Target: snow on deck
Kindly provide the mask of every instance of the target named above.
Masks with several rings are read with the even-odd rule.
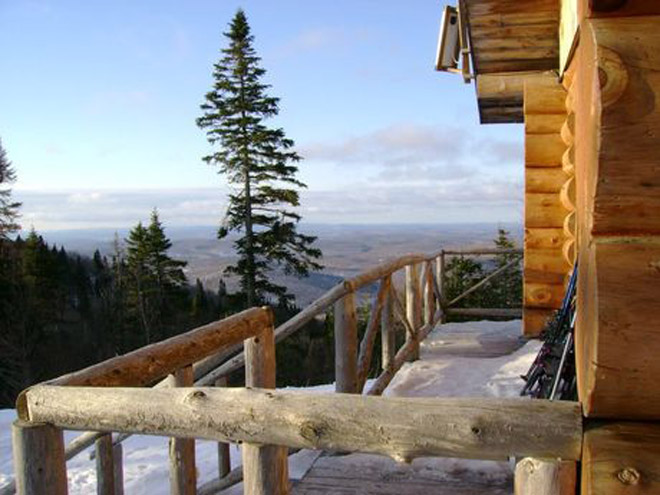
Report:
[[[538,341],[527,342],[521,338],[521,320],[503,322],[486,321],[444,324],[435,329],[421,345],[420,360],[404,365],[384,392],[385,396],[422,397],[517,397],[523,384],[520,376],[527,372],[541,345]],[[512,493],[512,468],[508,461],[486,461],[440,458],[416,458],[410,465],[400,464],[388,458],[364,454],[352,454],[345,456],[321,456],[293,490],[294,495],[343,494],[403,495],[428,492],[437,495],[503,495]]]
[[[516,397],[523,383],[519,376],[527,371],[540,347],[538,342],[524,342],[521,338],[521,321],[505,322],[475,322],[446,324],[433,331],[421,345],[420,361],[404,365],[385,392],[387,396],[488,397]],[[289,457],[290,476],[296,483],[293,493],[307,495],[324,493],[351,494],[376,493],[380,495],[428,492],[436,494],[511,494],[511,466],[506,462],[430,458],[414,460],[411,465],[402,465],[384,457],[361,454],[342,456],[321,455],[312,451],[302,451]],[[168,450],[166,438],[135,435],[124,442],[124,473],[126,493],[140,495],[168,495],[169,489]],[[89,459],[89,449],[68,462],[69,494],[74,495],[91,495],[96,493],[95,463]],[[0,410],[0,488],[13,478],[11,442],[11,424],[15,418],[15,410]],[[199,441],[195,444],[200,485],[217,475],[217,451],[215,442]],[[311,393],[334,391],[334,384],[303,389]],[[232,468],[241,464],[240,451],[231,446]],[[224,492],[231,495],[243,493],[240,484]],[[65,432],[67,442],[77,436],[78,432]]]

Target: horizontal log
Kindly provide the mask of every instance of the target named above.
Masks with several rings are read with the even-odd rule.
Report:
[[[524,265],[525,283],[535,282],[561,284],[563,281],[567,272],[571,269],[572,264],[567,263],[560,249],[528,249],[524,259]]]
[[[134,351],[100,363],[79,371],[58,378],[48,383],[55,385],[88,386],[141,386],[151,384],[156,380],[179,369],[216,353],[223,349],[258,334],[272,322],[272,311],[268,308],[254,308],[151,345],[140,348]]]
[[[660,493],[660,425],[656,422],[604,422],[594,424],[585,429],[582,464],[581,495],[640,495]]]
[[[445,308],[445,314],[452,316],[492,317],[501,317],[520,318],[522,315],[522,308]]]
[[[461,250],[445,250],[443,251],[445,255],[461,256],[484,255],[488,255],[521,254],[524,252],[520,249],[489,249],[485,248],[483,249]]]
[[[159,389],[72,387],[41,385],[29,389],[26,394],[27,406],[23,418],[35,422],[44,422],[64,429],[113,431],[203,439],[235,443],[270,444],[299,448],[383,454],[401,460],[424,456],[460,457],[482,459],[500,459],[511,456],[558,457],[568,460],[579,460],[581,450],[582,418],[579,404],[561,401],[554,402],[523,399],[468,399],[375,397],[346,394],[317,394],[234,388],[181,388]]]
[[[469,288],[449,302],[446,306],[451,306],[455,304],[483,286],[488,283],[493,279],[503,272],[515,265],[519,265],[521,260],[519,258],[515,258],[487,275],[487,276]]]
[[[529,134],[525,136],[525,163],[526,167],[560,167],[562,164],[562,158],[567,148],[559,133],[554,134]]]
[[[538,337],[545,328],[550,320],[552,319],[556,311],[552,309],[524,307],[523,310],[523,336],[530,338]]]
[[[524,91],[524,110],[525,116],[532,114],[562,114],[566,115],[565,101],[566,97],[566,92],[560,84],[556,75],[542,79],[538,78],[531,79],[525,82]]]
[[[526,282],[524,285],[524,303],[525,307],[556,309],[560,308],[562,303],[565,291],[563,283],[554,284]]]
[[[375,282],[386,276],[390,275],[406,266],[424,262],[435,258],[437,254],[428,255],[422,254],[409,254],[393,260],[384,262],[344,282],[353,290],[357,290],[365,286]]]
[[[525,228],[524,244],[526,250],[533,249],[555,249],[560,250],[565,239],[564,233],[561,228]]]
[[[350,286],[342,282],[331,289],[313,302],[303,310],[281,325],[275,331],[275,339],[277,343],[300,329],[317,316],[324,312],[340,299],[350,292]]]
[[[563,222],[568,212],[561,203],[560,195],[556,193],[527,193],[525,196],[525,226],[529,228],[555,228],[559,229],[563,228]]]
[[[525,167],[525,193],[558,193],[569,177],[560,167]]]
[[[525,135],[534,134],[560,134],[563,126],[566,120],[566,115],[559,113],[555,114],[528,114],[525,118]]]

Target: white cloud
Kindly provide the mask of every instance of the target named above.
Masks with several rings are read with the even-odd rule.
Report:
[[[304,220],[311,223],[404,223],[490,221],[519,221],[522,209],[522,183],[517,180],[498,179],[491,176],[450,181],[437,180],[415,185],[396,183],[366,186],[359,184],[334,190],[306,190],[302,192],[302,205],[300,209]],[[67,191],[59,192],[15,191],[16,199],[23,202],[22,223],[25,228],[33,226],[38,230],[105,228],[119,229],[132,227],[139,221],[147,221],[152,208],[157,207],[166,226],[186,226],[217,225],[223,214],[226,203],[225,191],[217,189],[199,189],[108,191]]]

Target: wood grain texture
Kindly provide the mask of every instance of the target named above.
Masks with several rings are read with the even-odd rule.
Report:
[[[196,495],[196,473],[195,450],[195,440],[191,438],[171,438],[169,441],[169,453],[170,495]],[[191,387],[194,381],[192,366],[188,366],[176,371],[173,376],[173,387]]]
[[[527,249],[523,266],[525,283],[538,283],[561,284],[563,283],[566,273],[571,269],[572,265],[569,265],[562,256],[562,251],[557,249]]]
[[[523,310],[523,336],[530,338],[538,337],[554,314],[554,310],[552,309],[525,307]]]
[[[585,431],[582,463],[581,494],[586,495],[648,495],[660,493],[660,426],[656,423],[636,423],[615,422],[611,423],[597,423],[589,426]]]
[[[660,324],[657,295],[660,282],[655,267],[660,255],[660,237],[657,136],[660,131],[660,112],[658,108],[660,81],[660,34],[657,29],[658,17],[635,17],[584,20],[578,54],[576,86],[576,180],[577,222],[576,228],[580,274],[578,282],[578,314],[576,332],[576,356],[580,397],[587,416],[626,419],[660,419],[659,386],[648,377],[657,376],[659,369],[651,355],[660,347]]]
[[[653,0],[580,0],[582,7],[584,16],[589,17],[622,17],[637,16],[660,15],[660,4]]]
[[[123,492],[123,486],[118,485],[118,480],[117,471],[122,472],[121,459],[117,459],[116,451],[113,446],[112,434],[105,434],[95,442],[96,461],[97,491],[97,495],[118,495]],[[116,466],[115,461],[120,460],[120,465]],[[117,447],[121,450],[121,444]]]
[[[562,229],[558,228],[526,228],[524,235],[524,246],[526,251],[530,249],[561,249],[565,237]]]
[[[560,308],[564,294],[564,288],[563,283],[552,284],[544,282],[542,283],[526,282],[524,286],[524,303],[525,307],[556,309]]]
[[[589,307],[592,328],[581,328],[582,333],[586,330],[597,331],[595,338],[589,340],[589,362],[583,362],[583,370],[588,376],[580,376],[583,382],[582,397],[586,415],[593,417],[644,419],[657,419],[660,415],[660,386],[656,379],[660,374],[660,363],[657,357],[660,339],[660,238],[622,240],[618,242],[608,239],[598,240],[591,245],[591,259],[595,269],[585,273],[583,283],[588,287]]]
[[[356,310],[355,293],[349,293],[342,299],[335,304],[334,317],[335,359],[335,368],[336,390],[339,393],[358,393],[358,382],[357,361],[358,357],[357,342],[357,317]]]
[[[522,86],[525,79],[541,73],[558,69],[559,46],[557,34],[559,23],[559,7],[556,1],[542,0],[529,0],[525,2],[514,2],[498,0],[466,0],[463,4],[466,11],[475,72],[477,76],[477,93],[481,123],[523,122],[522,102]]]
[[[291,447],[383,454],[403,460],[423,456],[440,456],[493,459],[509,456],[560,457],[567,460],[578,460],[581,451],[582,421],[580,408],[577,403],[522,399],[452,398],[407,398],[362,396],[354,394],[314,394],[254,389],[181,388],[161,389],[61,387],[44,385],[31,388],[26,395],[29,415],[35,421],[46,421],[58,427],[70,429],[97,429],[204,439],[237,443],[276,444]]]
[[[12,424],[12,440],[14,469],[16,480],[16,490],[18,495],[67,495],[68,491],[67,484],[66,463],[64,455],[64,444],[62,430],[46,424],[31,424],[18,420]]]
[[[525,458],[518,462],[515,469],[514,488],[515,495],[575,495],[577,486],[577,467],[576,462],[529,458]]]
[[[559,193],[569,176],[559,167],[545,168],[525,167],[525,193]]]
[[[554,134],[530,134],[525,136],[525,167],[561,167],[562,163],[562,158],[566,150],[566,146],[558,132]]]
[[[283,447],[263,442],[247,442],[242,445],[242,458],[244,493],[251,495],[285,495],[289,492],[288,469],[288,457],[287,450]],[[246,387],[251,387],[265,389],[274,389],[276,385],[276,364],[274,330],[272,325],[265,328],[262,333],[245,341],[245,350],[246,360],[245,379]]]
[[[419,359],[419,346],[420,340],[416,334],[418,329],[422,326],[422,297],[418,264],[413,264],[405,267],[405,284],[406,318],[413,331],[406,334],[406,342],[410,341],[413,347],[413,351],[409,358],[412,361]]]
[[[561,203],[559,194],[553,193],[529,193],[525,195],[525,228],[552,228],[559,229],[563,228],[564,219],[568,212]]]

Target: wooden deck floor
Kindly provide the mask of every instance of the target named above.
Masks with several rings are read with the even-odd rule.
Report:
[[[292,495],[408,495],[416,494],[431,495],[509,495],[513,493],[512,468],[507,462],[481,461],[469,461],[450,459],[416,459],[411,465],[401,464],[386,457],[362,454],[338,455],[321,454],[304,476],[293,485]],[[422,359],[434,360],[452,357],[478,358],[487,359],[511,354],[521,347],[523,341],[516,336],[498,334],[486,335],[448,325],[442,329],[442,338],[422,343]]]
[[[510,495],[513,491],[510,470],[505,463],[483,463],[484,469],[465,469],[464,465],[458,464],[454,470],[441,465],[446,460],[422,459],[414,461],[411,465],[399,464],[386,458],[361,454],[354,454],[345,456],[320,456],[305,476],[295,484],[292,490],[292,495],[408,495],[417,494],[432,495]]]

